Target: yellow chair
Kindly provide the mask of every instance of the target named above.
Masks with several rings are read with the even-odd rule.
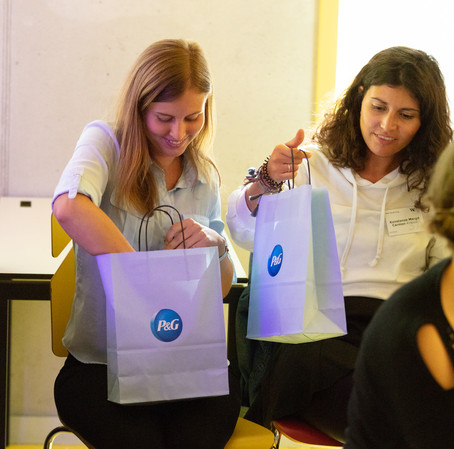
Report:
[[[74,251],[71,249],[51,280],[51,316],[52,350],[55,355],[61,357],[65,357],[69,354],[61,341],[70,315],[75,286],[74,257]],[[243,418],[239,417],[233,434],[224,449],[269,449],[273,446],[274,436],[270,430]],[[57,258],[70,242],[70,239],[52,214],[51,230],[52,238],[52,255]],[[44,449],[51,449],[56,437],[63,432],[75,433],[64,425],[55,428],[48,435],[44,443]],[[229,307],[235,308],[240,293],[237,289],[233,289],[226,299],[229,303]],[[229,332],[234,333],[235,326],[231,318],[234,314],[234,308],[229,313]],[[231,354],[236,355],[235,347],[230,347],[229,358],[233,361]],[[229,335],[229,341],[234,343],[234,335]],[[91,447],[88,443],[84,442],[87,447]]]

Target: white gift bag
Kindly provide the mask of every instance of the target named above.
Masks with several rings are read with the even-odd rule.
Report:
[[[343,335],[347,333],[343,293],[339,262],[327,188],[313,188],[308,184],[276,194],[262,196],[258,210],[256,221],[248,319],[247,338],[287,343],[300,343],[324,339]]]
[[[209,396],[225,395],[229,393],[225,331],[218,251],[216,247],[106,254],[96,257],[106,295],[108,384],[108,400],[123,404],[173,400]]]

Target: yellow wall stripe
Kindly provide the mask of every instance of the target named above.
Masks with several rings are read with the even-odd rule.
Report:
[[[333,92],[335,88],[336,68],[337,46],[338,16],[339,0],[318,0],[317,22],[315,39],[314,92],[314,106],[313,119],[316,120],[320,112],[323,101],[328,93]]]

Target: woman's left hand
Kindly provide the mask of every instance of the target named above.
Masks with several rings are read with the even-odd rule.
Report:
[[[190,218],[188,218],[173,224],[169,229],[165,237],[165,249],[184,249],[183,240],[182,225],[183,227],[185,247],[189,248],[217,246],[219,251],[219,256],[222,256],[227,250],[225,239],[219,234],[211,228],[204,226]],[[233,265],[229,257],[225,257],[220,263],[222,292],[223,298],[227,295],[231,287],[234,272]]]
[[[183,231],[184,233],[185,248],[205,247],[212,246],[218,246],[220,256],[224,253],[226,244],[224,238],[211,228],[204,226],[190,218],[186,218],[181,222],[175,223],[170,227],[165,237],[165,249],[183,249]]]

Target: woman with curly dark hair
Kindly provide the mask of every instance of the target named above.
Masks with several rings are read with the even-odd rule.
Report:
[[[418,103],[420,110],[420,126],[415,136],[400,154],[400,172],[408,176],[408,188],[417,188],[421,183],[426,181],[441,149],[451,140],[452,133],[443,77],[435,60],[424,52],[403,47],[392,47],[377,54],[361,69],[344,95],[338,101],[332,112],[326,114],[322,123],[314,137],[315,140],[326,153],[332,164],[338,167],[348,167],[358,172],[365,169],[368,152],[367,143],[361,132],[360,119],[363,100],[370,87],[385,85],[405,88]]]
[[[273,344],[271,359],[264,370],[263,365],[248,367],[251,378],[246,379],[250,408],[246,417],[266,425],[275,419],[290,415],[298,415],[340,440],[344,439],[347,405],[352,386],[352,377],[357,353],[364,330],[380,305],[396,290],[425,271],[448,254],[445,244],[426,229],[427,211],[421,203],[432,168],[441,152],[452,138],[448,103],[444,81],[436,60],[422,51],[404,47],[392,47],[378,53],[363,67],[330,113],[326,115],[309,143],[301,148],[309,157],[312,186],[328,186],[343,283],[348,332],[347,336],[299,345]],[[227,221],[233,238],[240,246],[253,251],[255,220],[251,213],[256,207],[260,195],[280,192],[284,181],[295,177],[295,185],[307,184],[308,176],[304,154],[298,147],[303,143],[304,132],[300,129],[294,138],[285,144],[277,145],[254,176],[249,176],[247,185],[230,195]]]

